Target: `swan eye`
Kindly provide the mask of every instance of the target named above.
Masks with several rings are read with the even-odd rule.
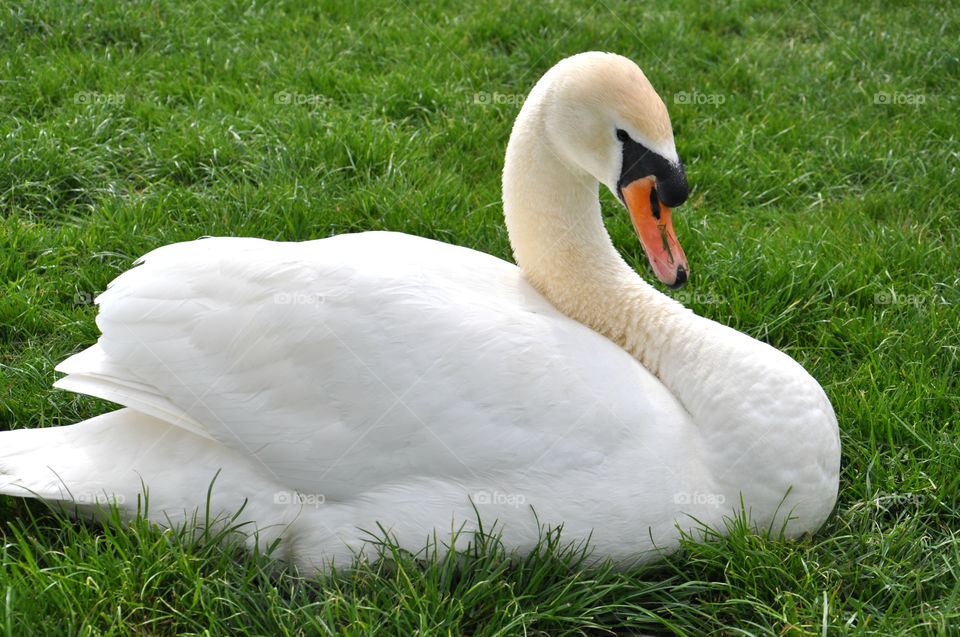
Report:
[[[628,133],[622,129],[616,129],[616,138],[622,142],[627,142],[630,138]]]

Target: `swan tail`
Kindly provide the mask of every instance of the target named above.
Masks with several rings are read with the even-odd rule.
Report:
[[[255,492],[252,486],[257,485],[267,492],[283,489],[252,462],[220,444],[195,435],[177,426],[126,407],[72,425],[0,432],[0,494],[38,498],[94,507],[115,502],[122,508],[136,510],[140,498],[149,490],[151,512],[176,511],[203,506],[209,492],[223,500],[228,493],[236,501],[222,502],[224,510],[237,510],[248,499],[257,506],[269,507],[273,500]]]
[[[298,510],[281,496],[290,491],[268,475],[260,465],[224,446],[144,413],[126,407],[72,425],[0,432],[0,494],[42,499],[68,513],[87,518],[101,518],[114,504],[123,516],[142,515],[164,527],[191,525],[220,527],[227,524],[249,532],[248,545],[261,540],[272,544],[297,516]],[[286,549],[282,546],[275,556],[285,560]]]
[[[81,506],[113,503],[124,504],[132,493],[123,492],[117,493],[109,479],[110,469],[122,461],[122,450],[114,448],[107,439],[111,431],[147,417],[132,410],[125,409],[106,414],[69,426],[14,430],[0,432],[0,494],[43,499],[52,503],[68,502]]]

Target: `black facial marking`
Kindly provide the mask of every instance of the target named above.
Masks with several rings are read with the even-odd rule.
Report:
[[[622,144],[622,156],[621,173],[617,183],[617,194],[623,202],[622,188],[636,180],[653,175],[656,180],[656,192],[660,202],[665,206],[674,207],[683,203],[689,195],[689,187],[682,163],[674,164],[633,139],[623,129],[616,129],[616,135]],[[655,211],[659,219],[659,207]]]
[[[688,276],[686,269],[682,265],[677,267],[677,277],[673,284],[668,285],[667,287],[675,290],[680,288],[687,282]]]

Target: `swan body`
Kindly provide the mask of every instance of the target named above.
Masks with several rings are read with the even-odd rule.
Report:
[[[99,343],[61,363],[56,386],[118,402],[123,408],[71,426],[0,432],[0,492],[67,502],[89,511],[109,501],[134,514],[143,489],[149,490],[149,516],[164,525],[193,519],[208,506],[215,517],[241,512],[238,521],[253,523],[260,540],[280,539],[280,555],[308,569],[350,562],[379,523],[405,548],[417,552],[432,537],[496,522],[507,547],[524,553],[536,545],[541,525],[563,525],[565,539],[590,538],[595,556],[644,561],[676,546],[681,532],[705,524],[718,528],[745,504],[756,527],[783,526],[791,537],[817,530],[833,508],[839,482],[839,439],[835,415],[821,388],[796,362],[776,349],[690,312],[643,281],[617,254],[601,222],[597,189],[602,182],[626,203],[640,235],[660,233],[643,244],[658,277],[670,286],[684,283],[688,269],[669,222],[669,206],[683,202],[687,188],[665,107],[635,64],[612,54],[586,53],[562,61],[543,77],[524,104],[509,143],[504,172],[504,211],[518,266],[465,248],[398,233],[370,232],[297,243],[219,237],[166,246],[150,252],[99,296]]]

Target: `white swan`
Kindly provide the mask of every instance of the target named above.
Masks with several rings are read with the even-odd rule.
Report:
[[[785,527],[790,537],[815,530],[827,519],[837,496],[840,451],[837,422],[823,389],[793,359],[765,344],[694,314],[645,283],[617,254],[601,221],[598,181],[625,201],[657,276],[669,285],[683,284],[687,271],[666,207],[683,203],[688,190],[665,107],[637,65],[615,54],[585,53],[563,60],[542,77],[521,109],[509,141],[503,179],[504,212],[519,268],[484,253],[403,234],[361,233],[296,244],[222,237],[166,246],[151,252],[99,297],[100,342],[60,364],[58,387],[105,398],[126,407],[72,426],[0,432],[0,492],[91,505],[111,500],[134,513],[143,485],[149,490],[151,518],[164,525],[203,513],[212,480],[211,513],[228,516],[247,502],[239,520],[254,522],[263,541],[280,537],[283,555],[306,569],[349,561],[379,522],[407,549],[420,550],[435,531],[442,540],[454,528],[498,521],[506,548],[523,552],[535,545],[539,524],[564,525],[564,539],[591,538],[595,557],[644,560],[676,547],[680,529],[722,525],[744,502],[756,527]]]

